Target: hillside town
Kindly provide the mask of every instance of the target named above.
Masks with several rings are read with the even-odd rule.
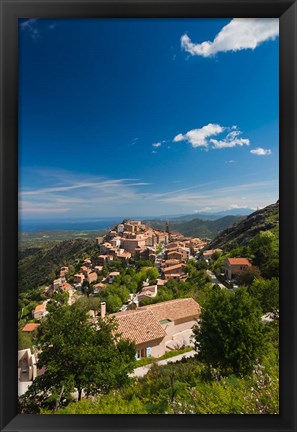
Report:
[[[107,313],[106,302],[102,300],[97,310],[90,309],[87,313],[91,321],[95,323],[98,318],[104,319],[106,316],[115,317],[121,335],[135,344],[137,360],[152,357],[158,359],[168,352],[186,347],[193,348],[192,328],[199,321],[201,306],[191,297],[179,298],[154,304],[144,304],[153,300],[168,281],[187,282],[187,263],[200,261],[207,267],[215,254],[222,254],[222,249],[206,249],[210,239],[186,237],[176,231],[171,232],[167,222],[165,231],[156,230],[144,224],[139,220],[126,220],[115,226],[104,236],[96,238],[97,256],[85,258],[81,261],[79,271],[72,274],[68,265],[61,266],[58,276],[45,290],[48,297],[32,311],[32,317],[22,329],[23,333],[36,335],[41,322],[45,319],[49,313],[47,306],[56,294],[65,294],[69,305],[73,305],[87,294],[88,298],[107,292],[115,281],[121,276],[121,270],[115,272],[111,266],[117,262],[129,268],[135,268],[139,262],[157,270],[151,281],[149,277],[142,281],[141,286],[134,292],[129,293],[128,301],[124,302],[115,313]],[[19,395],[23,394],[37,376],[44,372],[37,369],[38,351],[32,353],[29,347],[19,351],[18,357],[19,369]],[[247,258],[227,258],[225,265],[225,280],[230,282],[243,270],[252,266]],[[216,279],[215,275],[208,268],[207,272],[212,284],[226,289],[226,286]]]

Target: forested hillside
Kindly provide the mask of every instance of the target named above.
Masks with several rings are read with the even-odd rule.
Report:
[[[19,271],[18,275],[19,283],[19,291],[25,291],[50,282],[56,277],[56,273],[58,270],[64,263],[68,265],[75,264],[77,260],[96,252],[97,248],[94,240],[88,240],[77,239],[73,240],[66,240],[58,243],[51,247],[50,245],[44,248],[40,248],[30,249],[27,254],[24,250],[19,257]]]
[[[231,226],[235,223],[243,219],[243,217],[230,215],[216,220],[204,220],[196,218],[189,221],[183,221],[169,220],[169,227],[170,231],[175,230],[186,236],[195,237],[205,237],[213,239],[220,231],[225,229]],[[166,221],[156,220],[151,220],[144,222],[148,225],[154,228],[162,230],[166,230]]]

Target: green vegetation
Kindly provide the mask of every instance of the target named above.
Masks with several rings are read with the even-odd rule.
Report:
[[[61,243],[42,249],[34,245],[21,257],[21,279],[24,274],[26,283],[22,285],[19,300],[19,347],[41,348],[38,367],[46,367],[45,373],[36,379],[27,393],[20,400],[20,413],[97,414],[271,414],[279,412],[278,362],[279,358],[279,324],[278,320],[279,300],[279,261],[278,203],[251,215],[219,235],[209,247],[222,247],[224,252],[214,254],[209,267],[221,280],[226,258],[231,257],[247,257],[254,266],[242,272],[235,281],[239,288],[234,290],[221,289],[217,286],[213,287],[206,271],[208,267],[204,260],[191,260],[186,264],[187,280],[181,282],[170,280],[159,289],[156,298],[143,300],[142,305],[180,298],[192,297],[202,306],[201,325],[194,330],[198,354],[195,358],[187,359],[160,367],[155,362],[185,352],[191,348],[169,352],[159,359],[152,358],[135,361],[135,345],[126,341],[118,341],[113,319],[99,320],[97,325],[88,320],[86,312],[91,309],[99,312],[101,301],[105,301],[109,313],[118,311],[129,298],[129,293],[137,293],[143,286],[143,282],[154,284],[158,275],[157,269],[148,261],[126,263],[116,260],[102,270],[105,277],[111,270],[121,272],[111,284],[97,294],[93,293],[93,284],[84,284],[80,298],[70,307],[66,305],[68,297],[65,293],[52,294],[43,284],[54,279],[61,265],[70,266],[70,276],[79,269],[84,258],[99,255],[95,242],[79,240]],[[50,313],[42,322],[35,334],[22,333],[20,328],[32,319],[32,311],[38,303],[53,295],[55,301],[49,303]],[[151,368],[143,378],[129,378],[129,374],[135,368],[152,362]],[[268,323],[262,323],[261,316],[269,312],[274,319]],[[76,388],[79,398],[84,394],[83,399],[77,402],[73,393]],[[37,274],[30,280],[33,263]],[[42,258],[51,262],[50,266],[42,265]]]
[[[200,268],[200,263],[193,261],[188,263],[186,269],[189,276],[186,281],[176,281],[172,279],[168,280],[164,286],[158,288],[158,292],[156,297],[148,299],[144,299],[140,302],[140,306],[167,301],[180,298],[187,298],[191,297],[196,300],[199,304],[203,304],[208,294],[211,290],[211,286],[210,279],[205,270]]]
[[[192,217],[192,220],[188,221],[178,220],[170,220],[170,230],[175,230],[186,236],[197,237],[202,237],[213,238],[221,231],[232,226],[235,223],[243,219],[242,217],[229,215],[216,220],[204,220]],[[148,225],[156,229],[165,230],[166,228],[166,222],[158,220],[152,220],[144,222]]]
[[[56,413],[61,414],[206,414],[275,414],[279,412],[278,399],[278,367],[275,352],[270,351],[261,364],[257,364],[250,376],[242,378],[231,375],[227,377],[220,377],[216,370],[212,369],[210,374],[203,364],[199,362],[194,358],[162,366],[153,365],[148,373],[142,378],[116,391],[112,391],[105,395],[99,395],[92,400],[86,399],[79,402],[73,402]]]
[[[242,289],[238,290],[234,293],[229,293],[218,288],[212,291],[201,313],[201,324],[194,327],[195,343],[199,358],[208,365],[217,369],[219,373],[225,376],[232,374],[239,376],[244,376],[251,373],[257,360],[261,360],[267,348],[267,336],[265,330],[265,326],[260,320],[262,312],[254,298],[247,293],[246,289]]]
[[[231,227],[226,229],[218,234],[214,240],[208,245],[208,249],[222,248],[225,251],[230,251],[239,246],[247,246],[252,239],[261,231],[271,231],[277,240],[279,237],[279,202],[277,202],[253,213],[235,224]]]
[[[41,351],[39,355],[38,364],[39,369],[45,368],[44,374],[36,378],[26,394],[20,398],[21,412],[26,413],[39,412],[40,408],[56,410],[59,406],[67,404],[71,399],[71,395],[76,389],[78,393],[78,400],[80,400],[83,390],[87,396],[102,393],[108,393],[110,390],[120,388],[129,382],[128,374],[133,371],[136,362],[135,357],[136,353],[135,346],[130,342],[121,338],[116,332],[116,325],[113,319],[98,320],[96,324],[89,321],[85,312],[76,308],[53,303],[48,305],[49,313],[38,329],[39,334],[38,347]]]
[[[39,248],[37,252],[19,259],[18,268],[19,292],[23,292],[42,285],[50,283],[55,279],[61,266],[67,263],[67,265],[76,265],[84,258],[98,254],[98,249],[94,240],[82,240],[78,239],[76,240],[69,240],[60,242],[52,247]]]

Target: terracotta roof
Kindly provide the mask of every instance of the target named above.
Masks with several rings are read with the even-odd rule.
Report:
[[[24,332],[30,332],[36,330],[37,328],[40,324],[33,323],[29,323],[27,324],[26,324],[22,330]]]
[[[228,258],[227,260],[230,265],[244,265],[253,266],[247,258]]]
[[[167,260],[166,260],[160,265],[165,266],[168,264],[177,264],[180,262],[176,259],[169,259]]]
[[[183,264],[178,264],[176,265],[165,268],[164,267],[164,271],[163,269],[164,273],[171,272],[173,270],[175,270],[179,268],[183,268],[186,266]]]
[[[34,313],[41,312],[41,311],[45,311],[46,309],[46,304],[39,304],[41,305],[37,305],[35,308]]]
[[[115,316],[118,326],[117,331],[122,334],[123,337],[132,341],[137,345],[143,343],[158,339],[164,338],[166,334],[164,330],[159,323],[152,312],[143,308],[139,308],[138,310],[119,313],[112,315]]]
[[[105,288],[106,286],[106,284],[100,283],[96,283],[98,284],[94,284],[93,287],[94,288]]]
[[[131,257],[131,253],[129,252],[124,252],[122,253],[117,253],[117,256],[120,257],[120,256],[125,257]]]
[[[170,255],[177,254],[182,256],[182,253],[178,251],[174,250],[175,251],[171,251],[167,253],[168,257]]]
[[[168,301],[157,304],[141,307],[136,310],[121,312],[110,315],[115,317],[118,324],[118,332],[122,334],[123,337],[132,341],[136,344],[140,344],[164,337],[166,334],[160,323],[163,319],[170,319],[174,321],[179,319],[186,318],[198,317],[200,313],[200,306],[194,299],[189,298]]]
[[[167,281],[161,279],[157,279],[157,285],[161,285],[160,286],[164,285]]]
[[[180,319],[193,316],[198,316],[200,313],[200,307],[198,303],[192,298],[185,298],[183,299],[177,299],[146,306],[144,308],[151,311],[159,321],[168,318],[174,321]]]
[[[156,286],[158,285],[152,285],[150,286],[144,286],[139,292],[139,294],[142,294],[148,291],[153,292],[153,294],[156,290]]]
[[[67,291],[72,288],[72,285],[67,282],[65,283],[61,286],[62,291]]]

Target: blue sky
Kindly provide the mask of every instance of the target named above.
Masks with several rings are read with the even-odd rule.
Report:
[[[279,94],[279,48],[278,19],[24,19],[19,21],[19,169],[20,215],[22,219],[58,219],[115,216],[142,216],[218,211],[239,207],[258,208],[278,200]]]

